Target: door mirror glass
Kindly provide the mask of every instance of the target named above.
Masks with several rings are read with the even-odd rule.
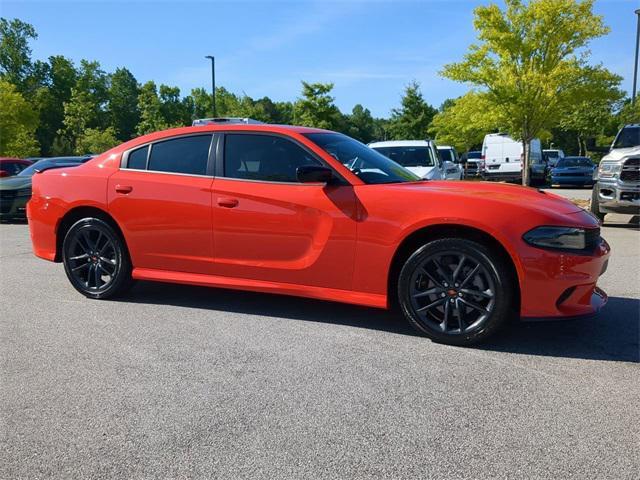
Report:
[[[332,170],[326,167],[317,165],[304,165],[299,167],[298,167],[296,172],[297,180],[301,183],[328,183],[332,180],[333,176]]]

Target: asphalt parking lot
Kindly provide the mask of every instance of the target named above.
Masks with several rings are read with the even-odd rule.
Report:
[[[439,345],[414,335],[401,319],[382,311],[302,299],[140,282],[127,297],[117,301],[92,301],[80,296],[69,284],[60,265],[38,260],[31,253],[27,225],[0,225],[0,354],[0,478],[592,478],[637,479],[640,468],[640,344],[640,232],[628,217],[616,216],[602,229],[614,252],[600,284],[610,295],[610,303],[598,317],[586,320],[512,325],[490,344],[468,349]]]

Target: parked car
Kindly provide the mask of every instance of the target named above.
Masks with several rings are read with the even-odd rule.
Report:
[[[612,145],[609,153],[603,157],[594,176],[595,183],[592,193],[590,208],[591,212],[604,222],[605,213],[619,213],[636,215],[640,214],[640,124],[631,124],[623,127],[618,133]]]
[[[595,286],[611,252],[602,236],[596,218],[562,197],[517,185],[427,181],[383,155],[342,134],[305,127],[242,124],[187,127],[158,132],[133,139],[77,167],[48,170],[34,175],[32,200],[28,203],[29,228],[36,256],[63,264],[71,285],[88,298],[107,299],[122,293],[137,279],[294,295],[385,308],[397,305],[415,330],[437,341],[463,346],[487,339],[514,314],[529,318],[560,318],[595,313],[606,301],[606,295]]]
[[[4,157],[0,159],[0,178],[15,176],[31,164],[32,162],[28,160],[14,158]]]
[[[542,154],[546,157],[549,168],[555,167],[558,161],[559,160],[565,157],[563,150],[559,149],[544,149]]]
[[[447,179],[460,180],[463,176],[463,166],[455,148],[451,146],[437,146],[437,151],[443,163],[448,162],[445,173]]]
[[[441,160],[435,143],[431,140],[407,140],[405,141],[392,141],[376,142],[369,144],[369,147],[389,158],[417,175],[421,178],[432,180],[447,179],[459,179],[459,172],[456,166],[451,162]]]
[[[555,167],[551,168],[549,174],[551,186],[561,186],[565,185],[574,186],[592,186],[594,182],[593,178],[594,174],[595,166],[591,159],[587,157],[575,156],[568,156],[558,160]]]
[[[533,158],[529,168],[530,174],[530,183],[532,186],[536,185],[545,184],[547,180],[549,169],[547,161],[544,156],[541,158]]]
[[[485,168],[483,174],[483,178],[487,180],[495,180],[518,181],[522,179],[523,151],[523,147],[522,142],[517,141],[505,134],[499,133],[495,133],[486,135],[483,142],[482,152]],[[530,142],[530,160],[531,164],[542,161],[542,156],[541,143],[537,138]]]
[[[92,157],[53,157],[55,158],[44,159],[29,165],[15,176],[2,178],[0,180],[0,220],[4,221],[13,220],[22,220],[26,219],[26,205],[31,196],[31,191],[32,177],[36,171],[62,167],[75,166],[90,159]]]
[[[484,161],[482,158],[482,151],[470,151],[463,155],[463,159],[462,160],[465,166],[465,177],[479,177],[483,175],[484,169]]]

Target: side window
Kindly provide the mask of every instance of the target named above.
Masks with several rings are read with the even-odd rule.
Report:
[[[305,165],[321,165],[313,156],[291,141],[277,136],[253,134],[225,134],[224,172],[226,177],[233,178],[268,181],[291,182],[297,182],[296,172],[298,167]]]
[[[190,174],[205,175],[206,171],[212,135],[195,135],[197,136],[180,137],[152,144],[148,164],[148,170],[157,171]]]
[[[127,168],[134,169],[146,169],[148,149],[149,147],[148,145],[137,149],[129,153],[127,164]]]

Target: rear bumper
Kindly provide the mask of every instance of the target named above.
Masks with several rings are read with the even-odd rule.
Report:
[[[495,173],[485,170],[482,175],[483,179],[488,181],[495,180],[499,181],[500,180],[510,181],[513,180],[522,180],[522,171],[514,172],[501,172]]]

